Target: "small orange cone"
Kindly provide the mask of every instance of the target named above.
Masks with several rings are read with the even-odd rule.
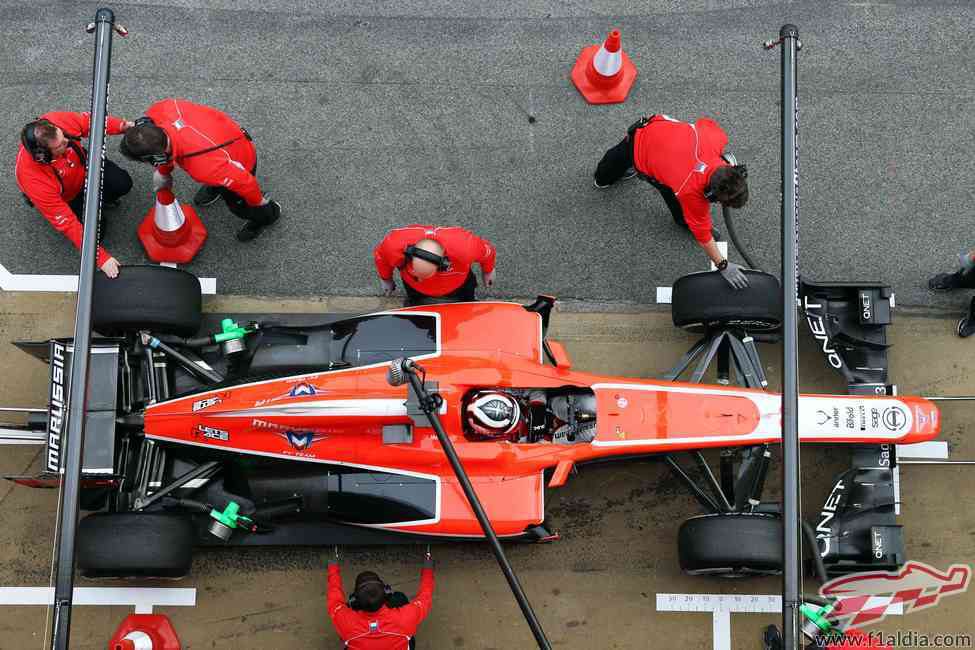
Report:
[[[636,67],[621,48],[621,38],[619,30],[613,30],[602,45],[594,45],[584,48],[577,59],[571,74],[573,83],[589,104],[623,103],[637,76]]]
[[[207,230],[194,209],[190,206],[181,206],[170,189],[164,188],[156,193],[155,205],[149,212],[138,228],[138,235],[149,258],[155,262],[188,263],[202,247],[207,237]]]
[[[181,644],[171,623],[167,616],[150,614],[131,614],[124,619],[109,642],[108,650],[181,650]]]

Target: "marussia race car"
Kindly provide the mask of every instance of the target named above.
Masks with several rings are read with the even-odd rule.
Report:
[[[781,439],[780,396],[761,389],[596,375],[574,369],[562,345],[545,337],[553,300],[542,296],[532,305],[497,302],[458,303],[398,309],[311,325],[223,322],[218,334],[195,337],[202,321],[199,283],[191,274],[161,267],[127,267],[118,280],[95,282],[94,328],[108,337],[93,340],[82,477],[84,509],[98,511],[81,520],[77,542],[79,567],[87,576],[176,576],[188,573],[193,546],[204,544],[370,544],[441,539],[481,539],[483,534],[410,387],[389,385],[386,373],[392,359],[410,358],[423,367],[425,386],[439,395],[439,415],[500,538],[543,541],[555,537],[545,523],[545,490],[563,485],[576,465],[592,461],[728,446],[760,451],[742,462],[739,484],[753,484],[736,496],[726,488],[717,511],[689,521],[681,532],[681,562],[690,572],[735,574],[778,571],[782,527],[774,507],[755,506],[769,456],[767,445]],[[922,397],[803,395],[798,410],[803,442],[881,444],[923,442],[939,434],[938,409]],[[774,277],[751,271],[751,289],[722,304],[723,281],[712,273],[688,275],[675,285],[675,306],[699,304],[713,311],[696,322],[735,351],[744,338],[730,334],[774,329],[782,310]],[[835,568],[896,562],[901,552],[877,547],[901,544],[891,519],[848,528],[851,520],[884,510],[854,491],[879,483],[850,477],[846,494],[830,496],[835,520],[819,527],[823,555]],[[47,433],[46,473],[10,479],[35,487],[58,485],[72,341],[59,339],[17,345],[50,363],[50,399],[44,420],[33,423]],[[736,544],[734,535],[749,535],[751,543]],[[767,537],[763,551],[754,530]],[[736,372],[747,367],[736,354]]]

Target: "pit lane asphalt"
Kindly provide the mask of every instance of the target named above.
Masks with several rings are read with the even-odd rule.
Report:
[[[601,193],[591,187],[591,173],[599,157],[641,112],[665,112],[679,118],[714,115],[729,132],[732,150],[749,166],[752,200],[738,220],[742,236],[761,265],[778,273],[780,53],[760,48],[787,21],[798,25],[804,46],[799,58],[803,275],[820,280],[878,279],[893,284],[901,305],[958,308],[968,296],[933,297],[923,286],[930,273],[949,269],[970,238],[975,176],[969,155],[975,146],[975,67],[968,43],[975,10],[971,2],[809,2],[717,1],[447,2],[177,0],[110,4],[132,36],[115,40],[110,111],[133,119],[155,99],[175,95],[225,108],[253,133],[259,150],[261,182],[284,207],[284,219],[252,245],[238,245],[232,234],[241,224],[218,205],[202,211],[211,237],[189,270],[217,278],[222,293],[277,296],[369,295],[377,291],[370,250],[389,227],[416,222],[462,224],[492,239],[500,246],[497,295],[531,295],[542,291],[585,302],[652,304],[656,288],[705,265],[689,236],[675,228],[656,192],[638,181]],[[50,109],[88,110],[93,39],[82,31],[98,4],[1,1],[0,147],[11,170],[21,125]],[[11,173],[0,176],[0,202],[7,207],[0,228],[0,263],[13,273],[77,273],[78,255],[21,200]],[[624,49],[639,67],[638,79],[625,105],[597,107],[586,105],[567,78],[580,48],[602,39],[612,27],[622,28]],[[145,260],[133,230],[151,205],[150,169],[125,162],[136,179],[136,190],[110,218],[107,247],[125,263]],[[185,176],[177,176],[177,192],[185,202],[195,189]],[[111,139],[108,152],[117,161],[117,140]]]

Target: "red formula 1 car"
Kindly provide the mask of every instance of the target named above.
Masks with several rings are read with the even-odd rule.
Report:
[[[160,267],[131,267],[109,287],[95,285],[95,327],[112,337],[94,341],[83,475],[85,508],[99,511],[80,522],[78,564],[87,575],[179,575],[188,571],[192,547],[201,544],[362,544],[439,539],[479,539],[483,534],[411,389],[387,382],[389,362],[403,356],[421,364],[426,387],[440,396],[440,417],[499,536],[537,541],[553,537],[545,521],[545,490],[563,485],[575,465],[592,461],[723,447],[747,449],[736,477],[723,477],[717,500],[701,493],[702,504],[725,504],[682,529],[682,560],[689,571],[737,573],[776,570],[763,558],[726,559],[692,540],[777,525],[775,509],[755,507],[768,460],[768,444],[780,440],[780,397],[760,389],[595,375],[574,369],[562,345],[545,337],[553,300],[542,298],[530,305],[496,302],[459,303],[400,309],[306,325],[223,321],[217,334],[194,338],[201,324],[199,285],[193,275]],[[937,408],[921,397],[804,395],[800,400],[800,431],[803,442],[864,443],[877,449],[934,438],[941,427]],[[752,305],[696,319],[709,332],[702,344],[748,380],[745,385],[760,386],[749,330],[774,330],[778,305],[771,301],[763,317]],[[47,443],[47,473],[14,479],[32,487],[56,484],[66,412],[64,384],[71,355],[70,340],[18,344],[51,363],[50,402],[41,427]],[[850,544],[850,530],[820,526],[824,556],[837,566],[876,565],[875,547]],[[696,274],[675,289],[675,297],[717,290],[713,274]],[[761,302],[775,279],[755,272],[749,300]],[[888,545],[901,544],[890,520],[872,522],[865,535],[883,527]],[[848,499],[835,499],[837,527]],[[893,545],[884,561],[897,562]]]

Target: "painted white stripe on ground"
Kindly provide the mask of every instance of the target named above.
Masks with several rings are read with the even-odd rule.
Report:
[[[949,450],[947,441],[936,440],[918,443],[896,445],[896,453],[897,459],[934,460],[949,460]]]
[[[12,274],[0,263],[0,290],[6,291],[63,292],[76,292],[78,287],[78,275]],[[199,278],[203,295],[216,295],[216,278]]]
[[[91,605],[114,606],[130,605],[135,607],[135,614],[150,614],[155,606],[196,606],[196,588],[137,588],[75,587],[73,591],[73,604],[78,605]],[[50,587],[0,587],[0,605],[31,605],[48,606],[54,603],[54,589]]]
[[[731,650],[730,613],[782,613],[781,595],[732,595],[710,594],[680,594],[658,593],[656,599],[656,609],[660,612],[712,612],[713,650]],[[869,599],[864,609],[870,609],[888,606],[887,614],[898,615],[903,614],[903,602],[898,602],[891,604],[892,596],[874,596]]]

